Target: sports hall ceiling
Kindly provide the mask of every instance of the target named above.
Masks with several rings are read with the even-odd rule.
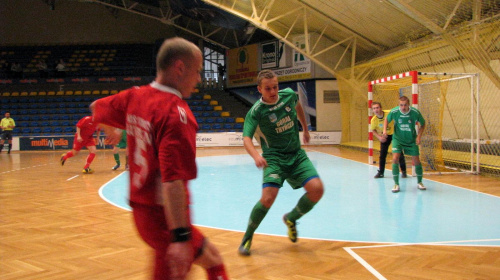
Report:
[[[443,33],[448,33],[459,27],[466,25],[477,25],[487,21],[500,21],[500,0],[79,0],[83,2],[101,3],[112,9],[140,14],[149,17],[156,18],[166,24],[174,25],[181,36],[199,37],[223,49],[228,49],[277,38],[303,53],[333,74],[339,66],[331,63],[325,63],[323,58],[335,52],[337,56],[341,55],[353,65],[388,53],[424,38],[440,37]],[[293,44],[292,38],[298,35],[310,36],[311,40],[301,49]],[[493,44],[500,45],[500,39],[496,38]]]

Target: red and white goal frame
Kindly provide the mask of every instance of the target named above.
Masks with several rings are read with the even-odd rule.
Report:
[[[479,90],[480,86],[478,73],[430,73],[414,71],[410,71],[368,82],[368,137],[369,157],[368,161],[370,165],[373,164],[373,132],[370,125],[373,116],[373,112],[371,108],[373,100],[373,89],[375,85],[400,79],[411,77],[411,101],[414,108],[418,109],[419,101],[419,75],[426,76],[424,75],[448,77],[440,81],[449,81],[470,78],[470,111],[471,115],[470,124],[470,134],[471,138],[470,145],[470,172],[476,174],[480,174],[480,136],[479,123],[480,99]],[[474,97],[476,93],[478,97]]]
[[[371,107],[372,107],[373,97],[373,85],[403,78],[411,77],[412,89],[411,91],[412,95],[412,106],[418,109],[418,71],[410,71],[379,79],[368,82],[368,128],[369,136],[368,134],[369,144],[369,165],[373,164],[373,132],[370,125],[373,114]]]

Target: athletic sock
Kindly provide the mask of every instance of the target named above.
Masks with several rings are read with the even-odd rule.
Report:
[[[399,165],[393,163],[392,166],[392,171],[393,177],[395,184],[399,185]]]
[[[12,147],[12,144],[9,144],[8,147],[8,152],[10,152]]]
[[[260,203],[262,202],[258,201],[252,210],[248,223],[247,229],[244,236],[244,240],[250,239],[252,238],[255,231],[258,227],[266,215],[269,210],[270,209],[265,207]]]
[[[67,152],[63,158],[64,160],[68,160],[66,159],[73,157],[74,155],[72,151],[68,151],[70,152]]]
[[[206,269],[208,280],[227,280],[229,279],[226,273],[225,269],[224,264],[222,264]]]
[[[286,218],[291,221],[294,222],[299,219],[308,212],[312,209],[317,202],[313,202],[307,197],[307,193],[306,192],[299,200],[297,204],[292,211],[288,214]]]
[[[120,158],[118,153],[116,154],[114,154],[114,158],[117,164],[120,165]]]
[[[415,165],[415,169],[417,177],[418,184],[419,183],[423,182],[422,181],[423,175],[423,169],[421,164],[419,165]]]
[[[90,165],[94,159],[96,154],[94,153],[90,153],[87,158],[86,165],[84,166],[84,170],[85,169],[89,168]]]

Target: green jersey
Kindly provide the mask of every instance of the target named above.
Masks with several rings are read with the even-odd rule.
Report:
[[[394,107],[387,116],[388,123],[394,120],[394,129],[393,138],[401,144],[406,145],[411,145],[416,143],[417,132],[415,126],[417,122],[421,125],[425,125],[425,121],[419,110],[413,107],[410,107],[410,110],[405,114],[400,111],[399,107]]]
[[[255,137],[260,144],[264,155],[296,153],[301,147],[299,136],[299,129],[297,115],[295,108],[298,101],[298,96],[292,89],[286,88],[278,92],[279,96],[278,101],[274,104],[265,103],[262,98],[255,103],[246,115],[243,132],[243,137]]]

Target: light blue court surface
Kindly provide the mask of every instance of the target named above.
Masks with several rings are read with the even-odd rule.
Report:
[[[401,192],[396,194],[391,192],[393,181],[391,177],[380,179],[373,179],[377,167],[317,152],[308,152],[325,185],[325,194],[321,201],[307,215],[300,219],[297,227],[300,238],[370,242],[423,243],[432,242],[454,244],[489,246],[500,246],[500,198],[424,179],[424,183],[428,189],[424,192],[417,189],[415,176],[400,180]],[[196,225],[239,231],[244,231],[251,211],[261,194],[261,171],[255,167],[253,159],[247,155],[230,155],[198,158],[199,176],[190,185],[192,199],[193,221]],[[292,209],[304,191],[301,189],[293,191],[286,183],[273,206],[258,229],[257,233],[286,236],[286,228],[282,222],[282,215]],[[124,172],[102,187],[100,192],[103,198],[113,204],[125,209],[130,209],[127,203],[128,173]],[[391,174],[389,169],[385,174]]]

